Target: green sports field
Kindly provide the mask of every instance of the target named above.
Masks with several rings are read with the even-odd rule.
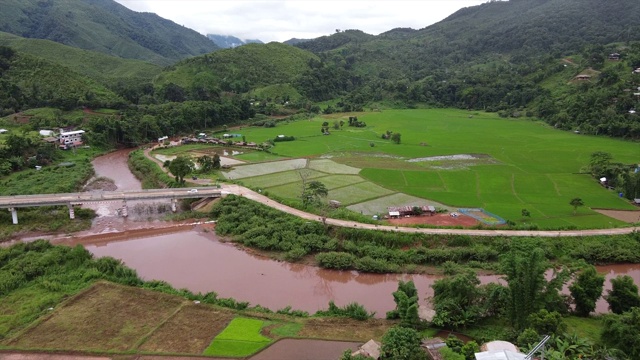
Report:
[[[430,110],[387,110],[380,112],[355,114],[368,127],[356,128],[346,126],[350,113],[293,122],[281,122],[274,128],[244,128],[241,133],[250,141],[261,142],[281,135],[294,136],[296,141],[276,143],[272,151],[275,155],[291,159],[313,159],[306,165],[312,179],[326,182],[331,199],[339,200],[351,207],[393,194],[404,194],[440,203],[453,208],[479,207],[517,223],[536,223],[541,228],[598,228],[625,225],[618,221],[596,213],[593,208],[632,210],[636,208],[612,191],[604,189],[584,170],[592,152],[601,151],[611,153],[615,161],[627,164],[640,164],[640,144],[616,139],[582,135],[556,130],[541,122],[528,119],[502,119],[495,114],[446,109]],[[264,169],[238,166],[234,170],[246,185],[263,187],[280,196],[294,198],[299,196],[301,184],[294,169],[271,162]],[[380,137],[387,131],[401,133],[401,144],[396,144]],[[569,201],[577,196],[586,204],[574,214]],[[321,135],[321,123],[329,121],[331,136]],[[332,127],[334,120],[344,120],[346,125],[337,130]],[[531,218],[521,218],[522,208],[530,211]],[[337,177],[327,177],[332,174],[344,174]]]

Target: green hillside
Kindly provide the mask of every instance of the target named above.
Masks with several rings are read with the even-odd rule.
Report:
[[[172,83],[184,88],[204,87],[226,91],[232,91],[244,93],[250,90],[270,85],[291,83],[302,73],[309,68],[309,61],[319,59],[311,53],[288,45],[273,42],[268,44],[248,44],[237,48],[221,50],[213,53],[181,61],[173,66],[169,67],[159,75],[155,83],[156,87]]]
[[[43,58],[59,65],[67,67],[79,74],[84,75],[102,83],[106,83],[136,79],[143,79],[150,80],[162,70],[160,66],[138,60],[120,58],[93,51],[84,50],[60,44],[49,40],[29,39],[6,33],[0,31],[0,45],[10,47],[21,52]]]
[[[161,65],[168,65],[180,59],[213,51],[217,49],[214,43],[201,34],[151,13],[137,13],[111,0],[5,0],[0,15],[0,30],[28,38],[46,39],[78,48],[96,51],[124,58],[140,59]]]
[[[5,115],[25,108],[42,107],[55,107],[63,109],[72,109],[79,106],[102,107],[122,106],[124,100],[102,85],[65,67],[34,56],[14,51],[6,47],[0,47],[0,111]]]

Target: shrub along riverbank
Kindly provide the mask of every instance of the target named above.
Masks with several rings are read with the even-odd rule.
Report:
[[[128,162],[129,168],[136,178],[142,182],[142,188],[145,189],[176,187],[175,181],[171,178],[156,164],[145,156],[143,150],[140,149],[130,152]]]
[[[312,256],[320,267],[335,269],[354,269],[359,271],[380,273],[391,272],[416,272],[422,266],[437,266],[449,262],[464,264],[477,268],[492,270],[497,269],[499,257],[510,250],[513,242],[528,242],[543,250],[548,260],[564,263],[582,260],[592,264],[640,263],[640,234],[568,238],[524,238],[512,239],[508,237],[476,237],[457,235],[410,234],[391,232],[373,231],[327,226],[321,223],[307,221],[240,197],[230,195],[215,205],[210,215],[217,220],[216,232],[221,235],[232,236],[234,240],[247,246],[276,253],[278,258],[294,262]]]

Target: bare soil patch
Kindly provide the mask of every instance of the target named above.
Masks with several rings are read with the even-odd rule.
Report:
[[[80,355],[60,354],[54,354],[32,353],[0,353],[0,360],[111,360],[111,357],[85,356]]]
[[[622,221],[629,223],[640,223],[640,210],[616,210],[596,209],[592,209],[606,216]]]
[[[362,343],[358,342],[332,341],[302,339],[284,339],[279,341],[257,354],[249,358],[252,360],[308,360],[331,359],[339,359],[346,349],[356,350]]]
[[[133,349],[134,345],[174,312],[185,301],[178,297],[148,290],[127,287],[109,283],[100,282],[76,296],[56,310],[48,317],[9,343],[11,347],[85,351],[124,351]]]
[[[343,318],[313,318],[305,321],[301,330],[299,331],[298,336],[303,337],[323,339],[342,339],[346,341],[356,341],[365,342],[371,339],[375,339],[380,340],[386,331],[395,324],[390,321],[382,319],[372,319],[365,321],[361,321]]]
[[[156,330],[144,344],[138,349],[147,352],[161,352],[170,353],[201,354],[207,347],[215,336],[225,328],[235,315],[231,311],[222,309],[217,309],[205,304],[191,304],[183,307],[166,322]]]
[[[449,213],[442,213],[440,214],[436,214],[432,216],[424,215],[407,217],[395,219],[388,219],[387,221],[392,225],[415,225],[426,224],[440,226],[455,226],[472,227],[478,225],[479,221],[471,217],[458,213],[458,217],[454,217]]]

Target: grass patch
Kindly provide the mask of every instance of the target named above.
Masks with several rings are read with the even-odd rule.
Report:
[[[271,334],[280,337],[296,337],[302,328],[304,326],[300,323],[295,323],[289,322],[291,323],[287,323],[275,324],[274,326],[270,331]]]
[[[572,334],[576,333],[579,337],[588,339],[594,343],[599,343],[601,340],[601,334],[604,327],[602,316],[590,317],[586,318],[574,316],[569,316],[562,319],[567,326],[567,333]]]
[[[298,332],[298,336],[307,338],[330,339],[339,339],[345,341],[367,341],[370,339],[375,339],[380,340],[384,334],[394,323],[386,320],[378,319],[371,319],[363,321],[346,318],[310,318],[303,323],[302,329]]]
[[[238,317],[232,320],[226,328],[221,333],[216,336],[209,346],[204,352],[204,355],[211,356],[226,356],[241,357],[250,355],[256,352],[270,343],[271,339],[264,337],[260,332],[265,322],[261,320]]]
[[[16,172],[4,177],[0,178],[0,196],[19,195],[60,193],[73,192],[80,190],[82,186],[94,173],[91,160],[103,152],[101,149],[77,149],[76,153],[69,151],[62,152],[62,158],[53,165],[44,167],[40,170],[30,169]],[[71,163],[74,165],[68,166],[61,166],[62,163]]]

